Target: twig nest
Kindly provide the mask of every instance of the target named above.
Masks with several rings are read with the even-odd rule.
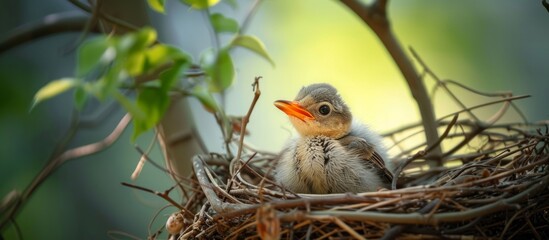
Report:
[[[467,238],[528,238],[549,239],[549,168],[549,129],[540,130],[544,125],[525,126],[505,125],[494,125],[472,135],[467,131],[449,136],[448,151],[443,159],[445,163],[454,163],[452,167],[427,169],[422,154],[415,154],[428,147],[414,145],[414,149],[404,149],[401,158],[412,159],[398,178],[406,180],[395,189],[374,192],[318,195],[291,193],[272,180],[276,156],[247,150],[235,167],[233,176],[228,169],[228,159],[218,155],[198,155],[192,161],[198,183],[192,186],[194,194],[186,204],[195,215],[185,217],[192,222],[180,232],[186,238],[220,239],[225,238],[277,239],[282,238],[341,238],[434,238],[462,239]],[[455,129],[467,130],[469,123],[457,121]],[[455,142],[458,135],[467,140]],[[460,148],[452,148],[452,144]]]

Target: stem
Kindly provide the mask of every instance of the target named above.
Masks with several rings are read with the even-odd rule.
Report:
[[[433,107],[425,86],[418,73],[411,61],[404,51],[398,40],[392,31],[386,12],[386,7],[387,1],[375,1],[371,4],[367,5],[355,0],[340,0],[344,4],[363,20],[374,32],[378,37],[389,53],[400,70],[407,83],[412,95],[416,101],[420,112],[428,146],[434,146],[439,137]],[[430,167],[441,166],[440,158],[442,154],[441,146],[436,146],[431,153],[425,157],[428,161]]]
[[[261,94],[261,92],[259,88],[259,80],[263,77],[259,76],[254,78],[254,83],[252,84],[254,91],[254,97],[246,115],[242,118],[242,123],[239,141],[238,152],[237,150],[237,155],[231,162],[230,173],[233,173],[234,169],[233,167],[235,163],[235,161],[240,163],[240,159],[242,154],[244,137],[246,132],[246,128],[254,108]]]

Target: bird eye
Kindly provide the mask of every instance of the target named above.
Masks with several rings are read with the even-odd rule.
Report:
[[[328,115],[330,112],[330,107],[327,105],[321,105],[319,108],[319,113],[323,115]]]

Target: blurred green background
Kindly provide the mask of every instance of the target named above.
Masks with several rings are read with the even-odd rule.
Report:
[[[262,95],[249,123],[250,136],[247,140],[258,148],[276,152],[293,133],[285,115],[272,106],[272,101],[279,99],[292,99],[301,86],[317,82],[328,82],[337,87],[356,117],[381,132],[419,121],[417,109],[397,68],[373,33],[351,12],[337,1],[299,0],[263,1],[246,32],[262,39],[276,64],[275,68],[251,53],[238,50],[233,55],[237,72],[237,83],[226,92],[225,107],[230,115],[244,115],[254,94],[250,86],[255,76],[263,76],[261,83]],[[441,78],[452,79],[484,91],[511,91],[517,95],[528,94],[533,97],[517,102],[531,121],[549,119],[548,102],[549,78],[549,14],[538,1],[494,0],[476,1],[390,0],[389,12],[395,31],[403,46],[412,46]],[[139,157],[129,139],[131,132],[127,131],[116,144],[104,152],[69,162],[52,175],[38,190],[16,219],[26,239],[105,239],[109,230],[123,231],[143,238],[147,237],[147,226],[156,212],[167,204],[161,198],[121,186],[120,182],[128,182]],[[55,146],[67,129],[72,109],[72,94],[64,94],[40,105],[29,112],[33,94],[50,80],[74,75],[75,52],[70,50],[79,37],[79,33],[65,33],[41,39],[0,54],[0,193],[2,197],[15,188],[22,191],[44,165]],[[160,40],[181,47],[198,59],[200,52],[212,45],[203,13],[188,9],[177,1],[167,1],[167,13],[163,15],[149,11],[151,22],[158,31]],[[67,1],[57,0],[44,1],[32,0],[10,1],[1,0],[0,5],[0,39],[5,38],[18,26],[39,20],[50,14],[68,11],[81,12]],[[195,100],[190,100],[202,136],[211,151],[223,152],[221,136],[212,116],[204,111]],[[123,114],[119,108],[102,117],[99,126],[80,130],[72,147],[99,140],[109,133]],[[158,190],[168,189],[172,183],[168,177],[148,164],[135,184]],[[236,10],[222,3],[213,8],[211,12],[222,12],[241,22],[252,1],[241,0]],[[438,92],[435,102],[436,114],[440,116],[456,110],[455,104]],[[162,212],[152,229],[158,229],[174,208]],[[5,239],[16,239],[14,228],[10,227],[1,233]],[[88,117],[107,106],[89,106],[84,115]],[[471,105],[487,100],[467,95],[465,102]],[[145,148],[152,134],[139,137],[137,144]],[[156,149],[151,156],[158,162],[162,162],[161,154]],[[511,113],[506,120],[518,120],[517,115]],[[430,89],[434,82],[427,80]]]

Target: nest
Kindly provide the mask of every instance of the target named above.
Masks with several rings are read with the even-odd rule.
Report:
[[[183,229],[173,237],[215,239],[227,238],[240,239],[315,239],[334,238],[338,239],[393,238],[412,239],[439,238],[462,239],[466,237],[473,239],[510,238],[549,238],[549,176],[547,167],[549,134],[545,124],[493,124],[486,126],[468,120],[458,121],[457,114],[451,122],[438,121],[445,130],[440,141],[454,144],[442,156],[446,167],[425,167],[429,149],[424,143],[402,151],[398,179],[392,190],[383,189],[376,192],[316,195],[312,194],[298,194],[287,191],[272,180],[275,155],[256,151],[245,147],[241,160],[231,167],[227,158],[221,155],[197,155],[193,161],[197,183],[182,213]],[[386,136],[394,139],[396,132]],[[452,134],[450,128],[459,132]]]
[[[436,144],[430,146],[416,137],[424,131],[419,124],[407,126],[384,135],[387,140],[392,141],[392,150],[398,165],[391,188],[374,192],[335,194],[300,194],[291,192],[273,181],[273,174],[276,163],[276,154],[259,151],[244,144],[242,134],[237,142],[240,148],[236,157],[214,154],[195,156],[193,160],[194,180],[180,212],[172,214],[167,225],[173,239],[327,239],[365,239],[369,238],[398,239],[500,239],[525,238],[549,239],[549,168],[549,133],[548,122],[530,123],[525,120],[519,123],[500,123],[503,115],[511,108],[522,115],[512,101],[525,97],[502,94],[500,99],[472,107],[463,107],[461,111],[440,118],[437,122],[441,135]],[[473,111],[501,102],[501,108],[486,121],[482,121]],[[443,152],[435,153],[436,146],[442,146]],[[254,101],[260,96],[257,89]],[[448,83],[436,79],[439,84]],[[476,94],[487,95],[473,90]]]

